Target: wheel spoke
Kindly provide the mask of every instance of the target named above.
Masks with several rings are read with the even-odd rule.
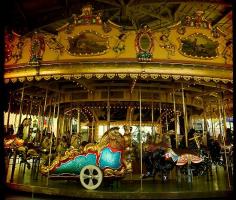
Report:
[[[89,181],[88,186],[93,186],[94,184],[93,185],[93,181],[90,177]]]
[[[85,174],[84,174],[81,176],[85,179],[89,178],[89,175]]]
[[[98,180],[100,179],[100,175],[99,174],[92,177],[95,179]]]
[[[89,168],[89,174],[92,175],[93,173],[94,168],[93,170],[93,168]]]

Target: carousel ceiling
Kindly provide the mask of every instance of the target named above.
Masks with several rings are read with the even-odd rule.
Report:
[[[132,121],[139,121],[140,92],[141,90],[141,101],[143,121],[152,121],[152,108],[154,111],[154,121],[158,121],[160,117],[160,101],[163,114],[168,113],[168,120],[172,119],[174,107],[173,100],[173,91],[175,92],[176,110],[182,111],[182,85],[185,93],[185,100],[188,106],[188,112],[198,115],[202,115],[204,109],[207,117],[209,117],[211,112],[218,116],[219,103],[223,102],[228,116],[232,115],[232,102],[233,98],[232,83],[225,84],[221,82],[215,83],[215,82],[176,80],[170,79],[159,79],[155,80],[149,79],[133,79],[129,77],[121,79],[117,77],[112,79],[104,78],[93,78],[89,79],[85,78],[67,80],[62,78],[56,81],[55,80],[27,81],[7,84],[7,90],[11,93],[12,105],[11,110],[14,112],[19,112],[20,104],[22,93],[22,88],[24,88],[23,108],[23,113],[30,113],[37,115],[40,109],[42,111],[46,97],[47,103],[47,107],[45,111],[46,116],[53,112],[54,105],[58,106],[58,101],[60,104],[60,113],[64,113],[69,116],[77,117],[77,109],[81,110],[81,117],[82,121],[103,120],[107,120],[107,108],[110,107],[111,121],[122,121],[129,120],[130,112],[132,113]],[[167,116],[161,116],[165,118]]]
[[[39,1],[23,0],[13,0],[9,2],[8,15],[6,22],[8,28],[12,29],[20,34],[25,34],[36,29],[41,29],[41,30],[55,33],[57,28],[60,27],[72,19],[72,14],[81,14],[81,8],[86,4],[90,3],[93,7],[93,13],[101,13],[103,21],[109,20],[121,26],[125,29],[136,30],[146,23],[151,29],[159,31],[183,19],[187,15],[193,15],[198,10],[205,11],[204,16],[208,21],[212,23],[213,28],[218,27],[228,35],[229,37],[232,36],[232,5],[231,1],[217,0],[202,0],[198,1],[194,0],[183,1],[169,0],[93,0],[43,0]]]

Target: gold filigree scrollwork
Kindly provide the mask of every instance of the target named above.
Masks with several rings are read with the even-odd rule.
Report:
[[[189,76],[183,76],[184,80],[190,81],[189,80],[193,77]]]
[[[26,77],[28,81],[33,81],[34,79],[34,77],[30,76],[28,76]]]
[[[209,77],[203,77],[203,80],[207,82],[208,82],[212,79]]]
[[[137,74],[130,74],[130,77],[133,79],[137,79],[139,75]]]
[[[42,77],[46,80],[50,80],[51,78],[51,76],[44,76]]]
[[[201,81],[202,78],[200,77],[193,77],[195,81],[199,81],[197,82]]]
[[[11,82],[14,83],[18,82],[17,81],[17,78],[11,78]]]
[[[126,76],[126,74],[118,74],[118,77],[122,79],[124,79]]]
[[[197,11],[196,11],[193,17],[187,16],[181,21],[181,25],[184,26],[194,27],[199,28],[204,28],[211,29],[211,23],[207,21],[203,15],[204,15],[204,11],[199,10]]]
[[[167,79],[171,76],[169,75],[165,75],[165,74],[160,76],[164,79]]]
[[[172,75],[172,76],[174,80],[178,80],[182,77],[179,75]]]
[[[64,79],[69,80],[71,79],[71,75],[63,75]]]
[[[38,81],[39,81],[43,78],[40,76],[35,76],[35,80]]]
[[[53,75],[53,77],[55,80],[59,80],[61,77],[61,75]]]
[[[148,74],[142,74],[139,76],[143,79],[144,79],[148,78]]]
[[[75,80],[76,79],[79,79],[83,76],[79,74],[80,75],[74,75]]]
[[[153,79],[156,79],[160,76],[157,74],[152,74],[149,76]]]
[[[93,76],[93,74],[84,74],[84,77],[87,79],[91,79]]]
[[[96,74],[96,76],[95,74],[96,78],[100,79],[105,75],[103,74]]]
[[[217,83],[221,80],[218,78],[213,78],[213,81]]]
[[[106,74],[106,75],[109,79],[113,79],[115,76],[115,74]]]
[[[17,79],[21,82],[24,82],[26,78],[25,77],[21,77]]]
[[[225,79],[221,79],[222,82],[226,84],[227,83],[231,80]]]
[[[176,47],[173,42],[172,43],[169,39],[170,32],[169,30],[164,32],[163,32],[161,36],[160,37],[160,44],[159,46],[167,51],[167,57],[169,60],[170,56],[174,56],[175,54]]]

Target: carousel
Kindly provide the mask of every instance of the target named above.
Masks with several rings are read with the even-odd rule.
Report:
[[[233,89],[232,33],[219,23],[225,19],[232,26],[232,6],[223,4],[227,13],[218,23],[210,21],[210,4],[204,3],[192,12],[180,15],[190,4],[181,2],[175,14],[176,19],[164,26],[158,27],[154,20],[137,24],[135,12],[145,11],[151,3],[140,3],[139,7],[135,5],[135,1],[129,1],[125,17],[132,16],[131,24],[121,16],[120,22],[115,16],[109,18],[105,8],[99,9],[97,3],[110,4],[106,1],[95,1],[95,6],[91,4],[81,4],[77,13],[67,18],[22,34],[15,30],[5,29],[5,51],[4,82],[7,89],[8,103],[4,113],[4,142],[6,173],[6,181],[10,187],[18,182],[19,177],[36,181],[43,181],[44,187],[50,187],[51,181],[79,180],[84,190],[103,190],[106,182],[118,181],[128,179],[127,184],[135,180],[143,192],[145,181],[155,180],[160,186],[175,181],[176,189],[178,184],[194,184],[198,177],[205,178],[210,184],[214,184],[214,176],[222,171],[224,178],[224,188],[228,191],[232,191],[233,163]],[[161,3],[153,3],[153,10],[147,15],[158,18],[164,16],[164,11],[158,15],[154,11]],[[171,11],[177,3],[167,2],[164,9]],[[220,3],[216,3],[215,12],[218,6],[222,8]]]

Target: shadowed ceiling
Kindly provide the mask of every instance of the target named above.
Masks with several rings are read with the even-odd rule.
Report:
[[[72,14],[81,14],[81,8],[88,3],[92,5],[94,13],[101,12],[103,21],[109,20],[121,26],[125,29],[135,30],[146,23],[152,30],[161,30],[181,20],[187,15],[192,16],[197,10],[201,10],[205,12],[204,17],[212,23],[213,28],[217,26],[218,27],[229,35],[232,35],[232,6],[231,1],[217,0],[202,0],[198,1],[190,0],[186,1],[176,0],[88,0],[40,0],[35,1],[29,0],[12,0],[8,2],[8,7],[7,27],[14,30],[20,34],[24,34],[34,30],[35,29],[39,29],[50,32],[55,32],[57,28],[63,25],[68,21],[72,20],[71,18]]]

